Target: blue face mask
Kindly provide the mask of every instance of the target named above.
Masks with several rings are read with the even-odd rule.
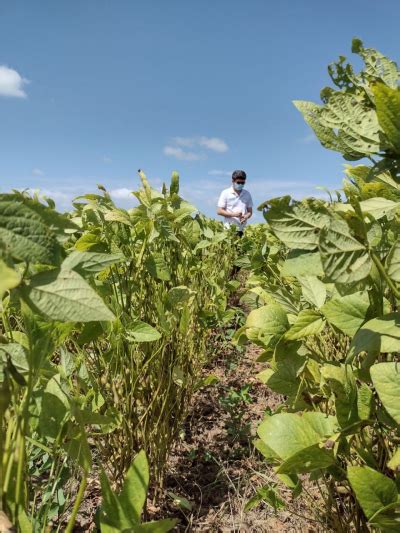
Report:
[[[240,183],[234,183],[233,186],[236,191],[242,191],[244,187],[244,184]]]

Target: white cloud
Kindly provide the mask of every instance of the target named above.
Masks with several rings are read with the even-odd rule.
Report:
[[[37,168],[33,168],[32,171],[32,175],[37,176],[44,176],[44,173],[41,169]]]
[[[200,148],[219,153],[223,153],[229,150],[227,143],[222,138],[201,136],[197,137],[186,137],[178,136],[171,139],[171,144],[164,147],[164,154],[181,160],[192,161],[203,159],[207,156],[203,154],[191,151],[184,150],[184,148]]]
[[[181,160],[192,161],[198,160],[202,158],[202,156],[193,152],[183,150],[182,148],[168,145],[166,146],[165,146],[163,151],[165,155]]]
[[[26,94],[24,90],[24,85],[29,83],[27,79],[22,78],[20,74],[15,70],[8,67],[4,65],[0,65],[0,96],[11,97],[26,98]]]
[[[112,161],[112,159],[111,158],[107,156],[103,156],[103,162],[106,163],[111,163]]]
[[[189,147],[193,147],[196,143],[196,138],[192,137],[183,137],[177,136],[179,137],[175,137],[172,139],[173,143],[177,144],[178,146],[182,146],[187,148]]]
[[[126,188],[118,188],[116,189],[110,190],[109,193],[112,198],[121,200],[134,199],[134,197],[131,190]]]
[[[201,146],[205,147],[210,150],[213,151],[220,153],[223,153],[229,150],[229,148],[226,142],[222,139],[215,137],[210,138],[206,137],[203,136],[198,139],[198,144]]]

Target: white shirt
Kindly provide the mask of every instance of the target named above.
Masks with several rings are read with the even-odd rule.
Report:
[[[249,209],[253,207],[253,203],[251,195],[248,191],[244,189],[237,193],[232,186],[221,192],[217,206],[231,212],[238,212],[243,215],[247,213]],[[237,226],[239,230],[242,230],[247,222],[241,223],[239,217],[224,217],[224,222],[227,227],[233,224]]]

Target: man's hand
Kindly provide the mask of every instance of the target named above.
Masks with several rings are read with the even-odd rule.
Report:
[[[251,213],[247,213],[245,214],[241,214],[240,217],[240,222],[243,223],[248,220],[251,216]]]

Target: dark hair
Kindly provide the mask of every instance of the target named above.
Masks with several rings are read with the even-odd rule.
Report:
[[[233,181],[237,179],[241,179],[246,180],[246,172],[242,170],[235,170],[232,174],[232,179]]]

